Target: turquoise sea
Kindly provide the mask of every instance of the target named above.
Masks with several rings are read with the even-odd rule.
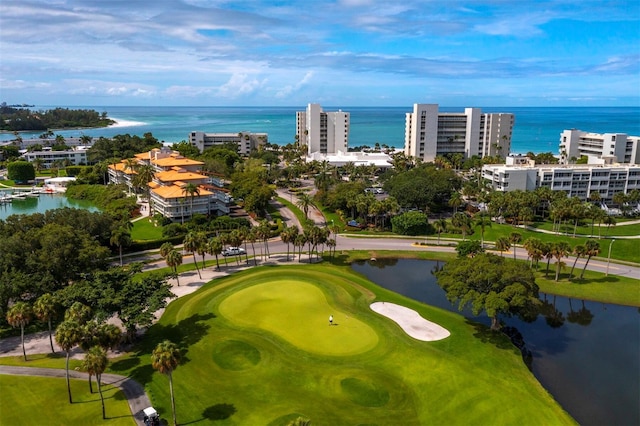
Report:
[[[142,107],[64,106],[70,108],[85,108],[107,113],[109,117],[119,121],[119,125],[108,128],[60,131],[53,131],[66,137],[86,135],[94,137],[124,134],[141,135],[149,131],[159,140],[169,143],[187,140],[189,132],[194,131],[238,133],[242,131],[263,132],[268,134],[270,142],[282,145],[295,141],[295,112],[304,110],[307,106],[291,107]],[[505,107],[501,108],[482,108],[482,112],[507,112],[515,114],[515,123],[512,141],[512,153],[536,152],[548,152],[557,153],[560,133],[564,130],[573,128],[596,133],[618,132],[636,136],[640,136],[640,107]],[[323,106],[324,111],[336,111],[340,109],[350,113],[351,123],[349,146],[373,145],[377,142],[398,148],[404,147],[405,113],[411,112],[413,106],[401,107],[369,107]],[[441,111],[460,112],[465,108],[440,107]],[[0,140],[14,139],[13,134],[0,134]],[[23,138],[36,137],[43,132],[22,134]],[[36,111],[50,109],[56,106],[35,106]]]

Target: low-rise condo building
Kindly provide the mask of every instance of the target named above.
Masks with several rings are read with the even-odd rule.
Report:
[[[135,177],[142,166],[151,166],[154,172],[153,179],[148,183],[150,210],[152,214],[158,213],[174,221],[188,220],[195,214],[211,215],[228,214],[231,201],[228,192],[215,178],[201,172],[204,163],[199,161],[183,157],[179,153],[164,147],[160,149],[154,149],[148,152],[138,154],[132,159],[125,160],[109,166],[109,173],[110,183],[122,183],[128,186],[131,192],[136,192]]]
[[[482,113],[481,108],[465,108],[464,112],[440,112],[438,104],[414,104],[413,111],[405,115],[405,142],[404,153],[427,162],[432,162],[438,156],[445,156],[453,154],[462,154],[466,159],[475,156],[483,157],[490,156],[507,156],[510,152],[512,132],[514,123],[514,115],[510,113]]]
[[[206,149],[215,146],[227,144],[235,144],[237,147],[237,152],[242,155],[249,155],[253,150],[257,150],[259,147],[268,143],[268,133],[262,133],[241,132],[237,133],[207,133],[200,131],[192,131],[189,135],[189,140],[190,144],[198,148],[202,152]]]
[[[606,158],[613,157],[617,163],[634,164],[640,164],[640,149],[639,151],[640,140],[640,136],[629,136],[623,133],[606,133],[602,134],[585,132],[577,129],[565,130],[560,134],[560,150],[561,162],[566,163],[573,159],[578,159],[582,156],[586,156],[600,158]]]
[[[494,190],[503,192],[519,190],[531,191],[541,187],[547,187],[555,191],[565,191],[569,197],[578,197],[585,202],[593,192],[597,192],[603,202],[612,202],[614,194],[619,192],[628,193],[635,189],[640,190],[640,166],[635,165],[614,163],[608,164],[601,160],[599,164],[545,165],[538,165],[524,157],[507,157],[507,164],[501,165],[484,165],[482,171],[482,176]]]
[[[307,109],[303,111],[296,112],[296,133],[299,144],[307,146],[307,153],[310,155],[316,152],[323,154],[334,154],[338,152],[348,152],[348,145],[350,122],[350,114],[340,110],[336,112],[324,112],[322,108],[319,104],[308,104]]]
[[[89,164],[87,154],[88,150],[87,147],[80,146],[70,150],[57,151],[47,150],[26,152],[20,156],[30,162],[39,162],[41,168],[50,169],[54,167],[64,167],[70,165],[85,165]]]

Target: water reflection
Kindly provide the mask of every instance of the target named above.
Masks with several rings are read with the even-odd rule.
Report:
[[[520,317],[502,318],[506,330],[516,345],[523,350],[523,357],[541,383],[581,425],[640,425],[640,323],[637,308],[570,299],[558,296],[541,294],[541,305],[538,312],[528,312]],[[386,288],[430,305],[457,312],[457,308],[448,301],[443,290],[438,286],[434,273],[443,267],[443,262],[406,259],[390,261],[379,259],[374,262],[370,261],[353,263],[352,269],[366,276],[372,281]],[[474,317],[470,311],[462,311],[464,316],[489,326],[491,321],[485,316]]]

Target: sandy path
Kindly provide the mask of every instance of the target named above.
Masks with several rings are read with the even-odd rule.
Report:
[[[375,302],[369,306],[374,311],[394,321],[410,336],[418,340],[425,341],[435,341],[444,339],[450,335],[449,331],[437,324],[427,320],[422,317],[415,311],[400,305],[387,302]]]

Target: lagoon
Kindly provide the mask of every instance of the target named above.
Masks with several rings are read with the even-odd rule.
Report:
[[[517,318],[502,318],[507,326],[515,328],[521,335],[530,368],[538,380],[571,415],[582,425],[640,425],[640,314],[639,308],[571,299],[557,296],[541,294],[542,308],[534,322],[526,322]],[[458,313],[457,306],[452,306],[432,273],[442,267],[443,262],[408,259],[379,259],[375,261],[360,261],[352,264],[352,268],[380,286],[424,303]],[[469,311],[462,311],[465,317],[489,326],[491,321],[485,316],[474,317]]]
[[[6,220],[10,215],[17,214],[24,214],[43,213],[49,210],[62,208],[66,207],[82,209],[86,209],[90,211],[98,211],[98,209],[89,202],[81,200],[70,200],[63,194],[41,194],[37,197],[20,199],[9,202],[0,203],[0,220]],[[0,192],[4,192],[11,193],[11,190],[1,190]]]

